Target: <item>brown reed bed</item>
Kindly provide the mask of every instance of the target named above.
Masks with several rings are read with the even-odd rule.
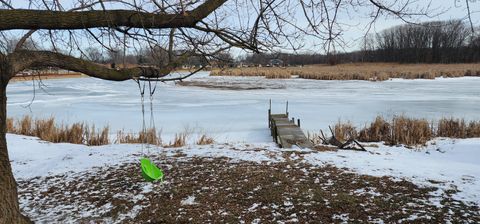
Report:
[[[185,146],[189,135],[189,133],[185,132],[181,132],[183,133],[179,133],[175,134],[175,136],[174,140],[165,145],[164,146],[164,147],[169,148],[174,148],[181,147]]]
[[[410,118],[402,115],[400,116],[394,116],[391,120],[387,120],[381,116],[377,116],[373,122],[359,130],[349,122],[337,122],[334,127],[333,131],[337,139],[341,141],[345,141],[351,138],[354,138],[362,142],[384,142],[388,145],[395,145],[402,144],[408,146],[423,146],[429,141],[437,137],[464,138],[469,138],[480,137],[480,121],[473,121],[467,122],[463,119],[453,118],[443,118],[437,121],[429,121],[425,119]],[[314,134],[309,133],[309,138],[315,143],[319,143],[318,139],[318,134]]]
[[[75,123],[71,125],[57,125],[54,118],[42,119],[33,119],[29,116],[25,116],[22,118],[17,120],[11,119],[7,119],[7,132],[15,134],[25,135],[38,137],[42,140],[57,143],[64,143],[83,144],[92,146],[109,144],[109,127],[107,126],[100,129],[96,129],[94,124],[93,126],[83,123]]]
[[[161,131],[158,131],[154,128],[150,128],[143,131],[141,131],[137,134],[133,133],[128,133],[123,130],[117,132],[115,143],[120,144],[149,144],[158,146],[162,146],[163,142],[162,141],[161,135]]]
[[[198,140],[197,140],[196,144],[199,145],[209,145],[215,143],[214,138],[211,137],[206,135],[207,134],[202,134]]]
[[[285,68],[273,67],[263,68],[255,67],[252,67],[248,68],[235,68],[220,70],[212,70],[210,74],[212,76],[261,76],[270,79],[287,79],[291,78],[292,74],[292,68]]]
[[[220,70],[213,70],[211,73],[212,76],[263,76],[267,78],[286,78],[297,77],[306,79],[327,80],[356,80],[383,81],[392,78],[415,79],[433,79],[437,77],[449,77],[480,76],[480,64],[407,64],[385,63],[351,63],[349,64],[341,64],[332,66],[326,65],[315,65],[300,67],[293,67],[281,68],[275,67],[235,68]]]
[[[350,122],[341,123],[340,121],[335,124],[333,131],[334,133],[336,138],[340,141],[344,142],[351,138],[356,138],[357,134],[357,131],[353,124]]]
[[[30,81],[33,79],[42,79],[40,80],[55,79],[74,78],[80,78],[89,77],[80,73],[71,72],[69,73],[50,73],[40,72],[40,73],[28,75],[20,75],[22,74],[13,77],[11,81],[13,82]]]
[[[106,145],[110,144],[109,131],[108,125],[98,130],[94,125],[89,125],[85,123],[75,123],[71,125],[57,124],[54,118],[42,119],[33,119],[29,116],[25,116],[19,119],[8,118],[6,121],[7,131],[8,133],[38,137],[39,139],[55,143],[63,143],[82,144],[92,146]],[[162,141],[161,134],[161,130],[157,131],[154,127],[137,133],[127,132],[123,130],[117,132],[114,144],[148,144],[165,147],[181,147],[185,146],[192,131],[187,129],[180,133],[176,134],[173,140],[166,144]],[[214,139],[203,133],[196,142],[199,145],[214,144]]]

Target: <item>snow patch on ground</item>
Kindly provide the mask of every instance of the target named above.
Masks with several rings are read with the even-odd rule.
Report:
[[[341,150],[334,152],[319,152],[308,149],[279,149],[272,143],[244,144],[221,144],[201,146],[188,146],[181,148],[156,148],[149,150],[153,154],[161,154],[168,157],[182,154],[188,157],[217,158],[229,158],[232,162],[247,161],[269,164],[283,161],[287,158],[317,166],[332,164],[338,167],[347,168],[359,173],[377,176],[391,176],[395,178],[405,178],[417,184],[438,187],[443,190],[456,188],[459,192],[454,195],[455,199],[480,204],[480,141],[480,137],[471,139],[436,139],[430,142],[427,147],[417,150],[409,149],[402,146],[391,147],[380,144],[376,147],[366,147],[368,152]],[[15,177],[19,179],[28,179],[39,176],[43,177],[60,174],[66,174],[66,178],[72,173],[89,170],[95,167],[118,165],[127,162],[134,162],[144,155],[141,145],[127,144],[117,144],[93,147],[65,143],[55,144],[38,140],[37,138],[8,134],[7,139],[10,157]],[[375,189],[365,189],[365,193],[375,196]],[[152,186],[145,184],[143,191],[147,192],[152,190]],[[442,191],[439,191],[437,196],[441,197]]]
[[[427,147],[418,150],[408,149],[402,146],[392,147],[378,144],[379,148],[371,147],[367,147],[368,152],[346,151],[315,153],[305,154],[304,159],[307,163],[318,165],[324,165],[325,162],[331,163],[338,167],[342,167],[352,169],[358,173],[379,176],[384,176],[403,177],[408,179],[417,184],[428,185],[435,183],[435,187],[443,187],[445,190],[456,186],[460,192],[455,195],[455,199],[480,203],[480,159],[480,138],[464,139],[439,139],[429,142]]]
[[[181,201],[181,205],[193,205],[198,204],[195,201],[195,196],[191,195],[192,196],[189,196],[185,199]]]

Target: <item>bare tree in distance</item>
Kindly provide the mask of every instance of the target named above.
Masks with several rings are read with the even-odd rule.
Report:
[[[282,48],[297,50],[303,46],[305,38],[313,38],[329,52],[344,44],[341,38],[347,20],[369,17],[372,22],[383,16],[397,18],[407,22],[415,22],[418,18],[428,16],[434,2],[418,5],[414,1],[346,0],[266,0],[253,1],[201,0],[196,1],[142,0],[131,1],[113,0],[74,0],[63,4],[59,1],[36,0],[22,1],[0,0],[0,61],[0,223],[30,223],[29,219],[21,214],[18,201],[16,183],[12,173],[6,142],[6,88],[11,78],[21,71],[32,68],[53,67],[84,73],[89,76],[112,81],[137,80],[154,80],[163,81],[182,80],[194,73],[174,78],[167,77],[178,65],[192,57],[200,58],[206,62],[216,57],[218,53],[234,47],[256,52]],[[109,68],[89,61],[88,47],[94,47],[109,52],[119,52],[123,56],[144,48],[154,49],[160,47],[165,50],[155,66],[126,68],[120,66]],[[12,38],[19,40],[12,50],[4,41]],[[34,49],[26,48],[28,41],[33,39],[39,45]]]

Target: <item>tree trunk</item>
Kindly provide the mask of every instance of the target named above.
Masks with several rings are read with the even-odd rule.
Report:
[[[29,219],[21,214],[18,201],[18,196],[15,179],[14,178],[11,167],[8,154],[6,138],[6,87],[8,80],[4,80],[6,74],[2,74],[0,69],[0,223],[32,223]]]

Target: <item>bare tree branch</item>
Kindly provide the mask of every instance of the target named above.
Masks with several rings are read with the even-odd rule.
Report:
[[[97,10],[74,12],[55,11],[45,10],[26,10],[22,9],[0,10],[0,30],[21,29],[46,29],[59,30],[70,29],[68,30],[104,27],[113,27],[124,26],[134,28],[165,28],[188,27],[192,27],[210,14],[216,9],[226,2],[226,0],[208,0],[191,11],[187,11],[181,14],[159,14],[135,11],[136,10]]]

